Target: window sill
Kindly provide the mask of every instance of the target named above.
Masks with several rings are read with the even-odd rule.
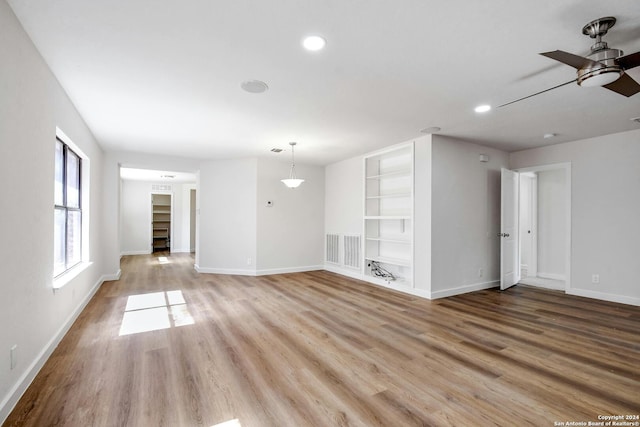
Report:
[[[75,266],[53,280],[53,289],[55,290],[59,289],[63,287],[79,275],[90,266],[94,263],[92,262],[82,262]]]

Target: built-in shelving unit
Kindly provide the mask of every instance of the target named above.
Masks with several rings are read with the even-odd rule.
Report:
[[[407,144],[365,157],[364,239],[365,277],[374,282],[388,283],[393,282],[403,286],[412,286],[413,271],[413,144]]]
[[[170,249],[171,227],[171,194],[152,194],[152,251],[162,251]]]

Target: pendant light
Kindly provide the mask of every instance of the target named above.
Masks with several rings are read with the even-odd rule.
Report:
[[[292,164],[290,170],[289,178],[280,180],[289,188],[295,188],[299,187],[302,182],[305,180],[303,179],[296,178],[295,168],[294,151],[294,147],[296,144],[296,142],[290,142],[292,155]]]

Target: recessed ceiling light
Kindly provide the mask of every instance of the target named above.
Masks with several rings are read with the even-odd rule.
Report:
[[[241,88],[247,92],[252,93],[262,93],[269,89],[266,83],[258,80],[248,80],[241,83]]]
[[[632,121],[636,121],[634,122],[640,123],[640,117],[635,117],[637,118],[633,118],[629,119]]]
[[[545,139],[548,139],[556,137],[558,135],[555,133],[547,133],[543,135],[544,140]]]
[[[487,112],[491,110],[491,106],[486,104],[475,107],[475,109],[474,109],[476,113],[483,113]]]
[[[323,49],[326,45],[326,40],[322,37],[315,35],[313,36],[309,36],[303,39],[302,45],[306,50],[313,51],[318,51]]]
[[[430,134],[432,134],[440,131],[441,129],[442,128],[435,126],[431,126],[433,127],[428,127],[420,130],[421,133]]]

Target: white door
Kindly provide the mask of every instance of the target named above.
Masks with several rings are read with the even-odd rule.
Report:
[[[519,173],[503,168],[501,171],[501,230],[498,235],[501,241],[500,250],[501,273],[500,278],[500,289],[504,290],[516,284],[520,279],[520,274],[518,250],[518,213]]]

